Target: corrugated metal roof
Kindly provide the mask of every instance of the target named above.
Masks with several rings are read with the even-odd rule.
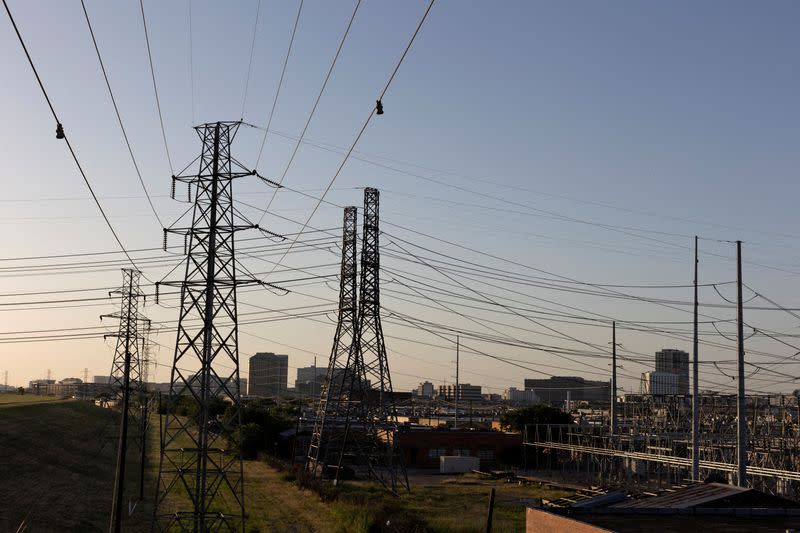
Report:
[[[709,502],[752,490],[752,489],[717,483],[700,483],[668,493],[649,498],[631,500],[611,506],[613,508],[639,508],[662,509],[682,509],[689,508]]]

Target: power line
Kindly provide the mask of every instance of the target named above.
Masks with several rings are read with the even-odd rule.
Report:
[[[45,88],[16,23],[8,6],[7,0],[3,0],[3,4],[31,68],[35,76],[42,93],[46,100],[52,115],[57,124],[57,138],[62,136],[66,143],[73,159],[92,197],[108,227],[117,243],[131,264],[137,269],[136,264],[131,257],[122,242],[100,203],[96,194],[92,187],[84,170],[63,128],[54,108],[50,98]]]
[[[323,192],[312,211],[303,225],[301,231],[304,231],[306,227],[317,211],[331,187],[340,174],[371,120],[376,113],[376,106],[373,105],[367,118],[355,138],[342,161]],[[382,100],[389,88],[402,63],[426,19],[435,1],[431,0],[394,69],[392,73],[380,94],[378,101]],[[283,257],[276,263],[276,267],[282,262]],[[296,239],[292,241],[292,246],[296,240]]]
[[[155,208],[149,193],[143,179],[126,131],[121,116],[107,73],[90,20],[85,4],[84,0],[81,0],[81,4],[92,40],[102,72],[114,109],[125,142],[141,186],[150,207],[159,224],[160,227],[165,227]]]
[[[303,139],[315,113],[322,96],[323,95],[349,33],[362,0],[358,0],[355,6],[345,31],[340,41],[339,45],[325,77],[324,81],[320,89],[307,119],[287,164],[284,169],[283,173],[277,181],[279,185],[283,182],[294,160]],[[264,212],[258,222],[259,225],[268,210],[269,210],[279,190],[276,186]],[[269,122],[264,130],[264,139],[265,141],[270,126]],[[259,152],[259,159],[260,161],[261,152]]]
[[[244,120],[244,115],[247,98],[250,79],[254,55],[254,51],[256,39],[261,8],[261,0],[258,0],[256,14],[254,23],[252,39],[250,49],[248,68],[244,88],[244,92],[240,116],[242,121]]]
[[[300,0],[297,13],[283,65],[277,89],[275,94],[262,141],[259,150],[255,166],[256,169],[261,159],[269,128],[272,122],[278,99],[282,88],[286,70],[291,53],[299,21],[303,6],[304,0]]]
[[[165,151],[171,174],[175,174],[168,145],[160,102],[153,62],[147,26],[146,18],[143,5],[143,0],[139,0],[147,51],[152,81],[156,103],[162,137],[164,143]]]

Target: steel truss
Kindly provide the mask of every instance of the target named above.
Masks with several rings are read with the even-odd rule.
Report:
[[[110,292],[109,296],[118,295],[121,302],[120,311],[100,317],[119,319],[118,333],[104,335],[117,338],[115,353],[110,376],[110,390],[112,403],[121,409],[121,420],[117,452],[115,479],[110,527],[111,531],[120,531],[123,512],[122,508],[129,433],[128,428],[132,425],[136,430],[132,435],[140,450],[140,483],[139,498],[143,497],[144,470],[143,466],[147,426],[146,417],[147,398],[143,378],[143,359],[140,355],[144,351],[146,338],[140,331],[148,332],[150,321],[139,312],[139,300],[146,296],[139,289],[140,271],[133,269],[122,269],[123,283],[120,288]]]
[[[611,436],[607,425],[537,425],[527,427],[526,445],[542,450],[551,450],[548,456],[536,453],[536,459],[546,465],[579,475],[591,475],[606,484],[633,487],[676,483],[691,478],[692,447],[691,432],[691,398],[683,396],[658,396],[623,402],[619,435]],[[796,396],[747,396],[748,460],[747,472],[750,487],[800,500],[800,409]],[[737,400],[736,395],[702,395],[699,404],[700,465],[701,479],[714,475],[735,482],[738,466],[736,462]]]
[[[348,431],[348,423],[351,412],[351,400],[353,377],[355,373],[353,353],[357,315],[357,207],[346,207],[344,211],[338,320],[326,375],[316,410],[315,423],[306,463],[306,469],[311,478],[320,478],[326,475],[338,476],[338,460],[343,454]]]
[[[203,144],[198,174],[174,176],[173,181],[187,184],[190,200],[194,189],[192,223],[190,227],[165,229],[165,247],[168,232],[183,235],[187,254],[184,279],[178,282],[161,282],[181,289],[181,302],[175,350],[171,373],[170,397],[167,401],[163,430],[154,523],[161,531],[245,531],[245,514],[242,459],[238,436],[241,424],[237,310],[237,286],[262,283],[250,276],[240,276],[235,254],[234,238],[237,231],[258,227],[246,219],[233,205],[233,183],[235,179],[256,174],[248,170],[231,155],[231,146],[241,122],[217,122],[200,125],[195,128]],[[188,402],[188,408],[181,411],[179,404]]]

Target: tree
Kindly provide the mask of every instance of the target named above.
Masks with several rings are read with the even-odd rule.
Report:
[[[525,425],[542,424],[570,424],[574,423],[571,415],[560,410],[560,409],[541,404],[534,406],[507,411],[502,415],[500,420],[501,426],[504,430],[517,431],[524,431]]]

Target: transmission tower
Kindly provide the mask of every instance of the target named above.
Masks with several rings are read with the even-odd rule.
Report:
[[[120,532],[123,512],[123,497],[125,482],[129,424],[133,423],[138,429],[135,438],[141,450],[145,449],[145,435],[142,431],[142,424],[140,407],[142,391],[140,348],[141,337],[139,326],[150,321],[139,312],[139,300],[145,298],[139,287],[140,271],[132,269],[123,269],[123,284],[121,288],[110,292],[110,295],[119,295],[121,302],[120,311],[100,318],[114,318],[119,320],[119,328],[117,334],[109,334],[105,337],[113,336],[117,338],[115,354],[111,372],[111,391],[115,404],[121,407],[121,418],[112,509],[109,531]]]
[[[194,127],[203,144],[198,174],[173,177],[174,182],[186,183],[190,194],[194,190],[192,227],[164,229],[165,246],[168,232],[183,235],[187,251],[184,280],[161,283],[181,288],[181,301],[176,344],[171,374],[170,396],[167,402],[162,440],[154,524],[162,531],[245,531],[245,517],[242,458],[239,443],[239,430],[241,423],[236,289],[239,285],[261,283],[253,278],[239,275],[234,249],[234,235],[240,230],[259,227],[246,220],[233,205],[233,179],[256,174],[243,167],[231,154],[231,146],[241,122],[215,122]],[[179,416],[176,411],[177,402],[190,402],[189,416]]]
[[[307,471],[312,478],[323,477],[330,461],[339,457],[343,453],[347,436],[347,424],[351,410],[350,400],[353,377],[356,373],[352,358],[357,318],[357,207],[346,207],[344,211],[338,320],[326,375],[317,409],[315,423],[306,464]]]
[[[359,417],[364,426],[364,431],[354,433],[358,457],[367,468],[370,475],[393,493],[397,493],[398,483],[408,489],[408,480],[397,442],[397,418],[380,314],[379,274],[380,270],[379,235],[379,190],[366,187],[364,195],[363,234],[361,257],[358,316],[356,331],[355,356],[357,375],[352,384],[360,390]]]

